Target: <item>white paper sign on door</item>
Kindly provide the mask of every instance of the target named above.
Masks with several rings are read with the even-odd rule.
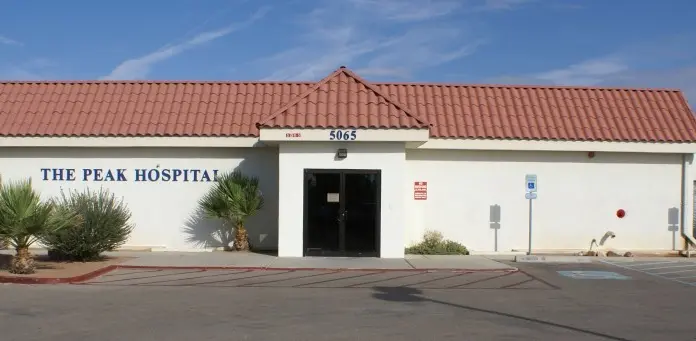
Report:
[[[339,193],[327,193],[327,202],[334,203],[339,202]]]

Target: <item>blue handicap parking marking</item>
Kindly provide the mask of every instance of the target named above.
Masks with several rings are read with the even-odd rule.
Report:
[[[573,271],[557,271],[560,275],[571,278],[576,279],[598,279],[621,280],[629,280],[632,278],[615,272],[605,271],[585,271],[575,270]]]

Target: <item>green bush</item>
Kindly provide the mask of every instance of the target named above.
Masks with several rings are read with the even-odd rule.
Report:
[[[126,205],[107,190],[100,189],[97,193],[88,189],[83,192],[73,192],[68,195],[63,194],[55,201],[58,205],[77,213],[81,218],[81,224],[74,227],[63,229],[57,232],[48,234],[42,237],[42,243],[48,248],[50,256],[55,259],[75,261],[89,261],[98,259],[104,251],[112,251],[125,243],[134,227],[129,222],[131,215],[130,211]]]
[[[470,253],[465,246],[457,242],[450,240],[445,240],[441,232],[434,231],[426,231],[424,234],[423,240],[419,243],[405,249],[405,254],[435,255],[467,255]]]

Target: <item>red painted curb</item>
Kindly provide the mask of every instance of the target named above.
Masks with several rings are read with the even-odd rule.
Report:
[[[88,273],[72,277],[55,278],[45,277],[27,277],[5,276],[0,276],[0,283],[21,284],[55,284],[76,283],[86,281],[117,269],[119,265],[110,265]]]
[[[19,284],[75,284],[92,279],[118,269],[141,269],[164,270],[199,270],[203,271],[216,270],[253,270],[280,271],[354,271],[397,272],[465,272],[469,273],[478,272],[515,272],[520,271],[516,268],[496,269],[471,269],[461,268],[457,269],[445,268],[402,269],[382,268],[322,268],[296,267],[292,268],[272,267],[254,267],[232,266],[154,266],[122,265],[117,264],[107,266],[89,273],[72,277],[57,278],[37,277],[28,277],[0,276],[0,283]]]
[[[269,267],[229,266],[151,266],[129,265],[116,265],[120,269],[139,269],[182,270],[256,270],[279,271],[359,271],[404,272],[492,272],[514,272],[519,270],[516,268],[494,269],[478,269],[456,268],[424,268],[418,269],[414,268],[406,269],[382,268],[324,268],[318,267],[314,268],[308,267]]]

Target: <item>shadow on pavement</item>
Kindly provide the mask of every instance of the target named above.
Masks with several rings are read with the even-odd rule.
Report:
[[[597,332],[537,319],[506,313],[484,309],[438,300],[424,296],[422,291],[416,288],[404,287],[374,287],[375,293],[371,294],[374,298],[391,302],[430,302],[481,313],[485,313],[525,321],[564,329],[595,336],[601,337],[612,340],[625,341],[631,341],[631,340]]]

